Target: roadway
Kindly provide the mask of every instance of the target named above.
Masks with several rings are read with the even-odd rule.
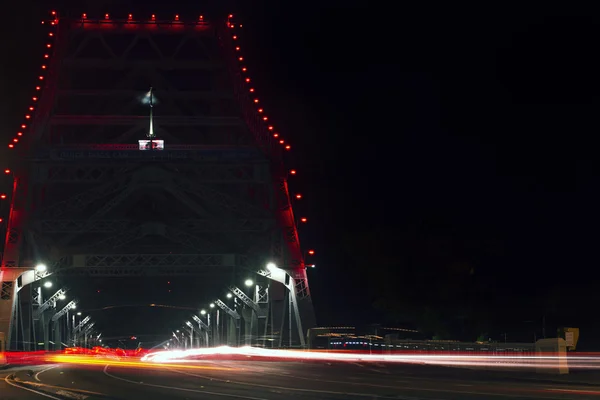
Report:
[[[97,365],[57,364],[41,366],[28,370],[0,371],[0,400],[40,400],[44,398],[89,400],[102,399],[126,400],[135,399],[153,400],[176,399],[186,400],[207,399],[244,399],[255,400],[322,399],[335,400],[372,399],[423,400],[472,399],[599,399],[600,386],[582,386],[542,382],[520,382],[491,374],[445,368],[425,367],[415,365],[389,366],[374,364],[362,364],[236,361],[211,361],[180,363],[174,367],[146,368],[118,365],[107,365],[102,361]]]

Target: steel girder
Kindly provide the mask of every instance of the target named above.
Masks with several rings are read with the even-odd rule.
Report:
[[[45,163],[39,163],[35,165],[39,172],[34,178],[40,183],[65,183],[76,184],[85,183],[96,184],[120,178],[126,174],[131,168],[135,168],[135,164],[131,165],[84,165],[71,163],[67,164]],[[192,164],[164,165],[165,169],[192,176],[195,181],[206,183],[250,183],[257,182],[258,178],[253,164],[241,163],[204,164],[200,165]]]
[[[268,218],[260,219],[246,219],[220,220],[215,218],[211,219],[181,219],[169,222],[172,227],[192,233],[221,232],[237,232],[260,233],[275,228],[273,220]],[[37,221],[36,229],[44,235],[60,233],[71,233],[96,232],[109,233],[122,232],[132,227],[134,223],[130,220],[124,219],[109,219],[95,220],[91,221],[86,219],[55,219],[51,220],[41,220]]]

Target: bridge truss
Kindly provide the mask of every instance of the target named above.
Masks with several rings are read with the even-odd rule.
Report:
[[[273,261],[293,278],[304,330],[314,325],[314,316],[304,261],[288,189],[288,172],[284,166],[284,153],[291,147],[279,136],[260,107],[238,44],[239,26],[231,17],[209,22],[201,16],[187,21],[176,16],[165,21],[152,16],[139,21],[130,16],[84,15],[76,19],[62,19],[55,13],[45,23],[49,29],[44,62],[26,121],[9,146],[25,161],[11,169],[13,183],[3,256],[2,296],[0,300],[0,331],[13,332],[19,286],[17,275],[6,272],[18,267],[32,268],[39,262],[45,263],[52,274],[110,277],[161,275],[197,275],[224,280],[243,270],[256,271]],[[156,98],[153,129],[161,144],[159,149],[142,150],[150,122],[144,95],[152,85]]]

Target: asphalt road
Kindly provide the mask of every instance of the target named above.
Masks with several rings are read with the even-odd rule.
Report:
[[[26,370],[0,371],[0,400],[23,400],[48,398],[89,400],[102,399],[136,399],[150,400],[179,399],[183,400],[208,399],[248,399],[255,400],[322,399],[341,400],[364,399],[528,399],[599,399],[600,387],[557,384],[545,382],[525,382],[513,381],[493,375],[474,372],[406,365],[389,367],[375,365],[241,361],[206,361],[190,363],[173,368],[147,369],[110,365],[85,366],[69,364],[47,365],[34,368],[29,374]]]

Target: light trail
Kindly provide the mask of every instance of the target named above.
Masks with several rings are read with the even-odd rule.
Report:
[[[238,348],[224,346],[220,347],[184,350],[164,351],[149,354],[142,357],[141,362],[161,363],[169,364],[178,362],[183,363],[191,361],[199,357],[227,356],[232,357],[252,357],[266,360],[297,361],[328,361],[398,363],[405,363],[480,368],[484,367],[499,368],[556,368],[567,365],[571,369],[600,369],[600,356],[595,355],[560,357],[556,355],[541,354],[529,356],[513,355],[506,356],[490,355],[472,355],[440,354],[432,355],[410,354],[374,354],[342,352],[283,350],[256,348],[247,346]]]
[[[53,355],[45,358],[44,361],[53,363],[85,365],[99,365],[104,366],[108,365],[121,367],[140,368],[147,368],[154,369],[161,368],[160,364],[155,364],[139,361],[127,361],[105,357],[78,355],[68,355],[62,354],[60,355]],[[169,367],[174,367],[183,369],[204,370],[234,371],[236,368],[205,365],[177,364],[173,364],[169,363]]]

